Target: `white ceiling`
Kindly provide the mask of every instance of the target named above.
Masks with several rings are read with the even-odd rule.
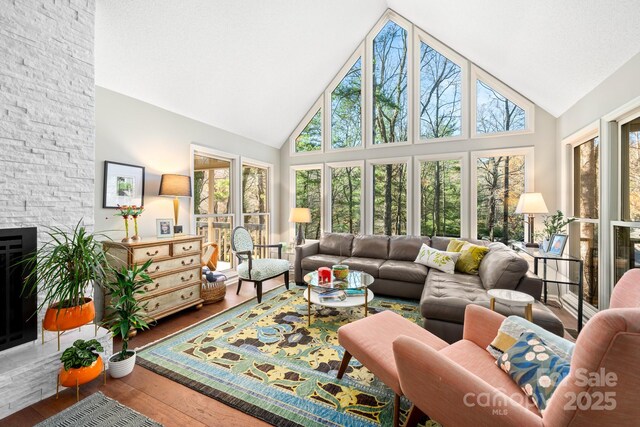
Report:
[[[448,1],[422,0],[191,0],[187,2],[176,0],[97,0],[96,25],[96,84],[275,147],[280,147],[320,94],[386,9],[391,8],[509,85],[555,116],[560,115],[640,50],[640,0],[464,0]]]

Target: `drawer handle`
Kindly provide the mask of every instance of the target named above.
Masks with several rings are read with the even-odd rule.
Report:
[[[185,297],[185,295],[183,294],[181,295],[181,299],[185,300],[188,299],[193,296],[193,291],[191,291],[189,295]]]
[[[158,289],[160,285],[159,283],[155,283],[155,287],[151,290],[155,290]],[[148,286],[144,286],[143,290],[148,291],[150,290]]]
[[[194,276],[193,272],[189,277],[185,279],[184,276],[181,276],[181,279],[184,283],[184,281],[188,281],[191,280]]]
[[[148,268],[147,270],[146,268],[145,273],[154,273],[158,271],[159,271],[160,267],[161,266],[157,265],[154,270],[150,272]]]
[[[159,308],[160,307],[160,303],[158,302],[152,310],[153,311]]]
[[[183,251],[188,251],[192,249],[193,247],[193,245],[189,246],[188,248],[183,246],[183,248],[182,246]]]
[[[154,256],[158,254],[159,252],[157,249],[154,253],[150,253],[149,251],[146,252],[147,256]]]
[[[192,265],[194,263],[194,259],[191,259],[189,263],[186,263],[183,259],[182,264],[183,266]]]

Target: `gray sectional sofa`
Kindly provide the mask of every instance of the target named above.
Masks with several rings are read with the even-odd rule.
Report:
[[[414,262],[421,245],[425,243],[439,250],[446,250],[450,239],[441,237],[389,236],[356,235],[339,233],[325,233],[320,240],[296,247],[295,277],[298,284],[303,285],[304,275],[321,267],[330,267],[335,264],[345,264],[354,270],[366,271],[376,279],[370,288],[375,294],[419,300],[425,328],[448,342],[454,342],[462,338],[465,307],[470,303],[489,307],[488,288],[511,289],[527,293],[536,299],[533,309],[533,319],[535,323],[562,337],[564,331],[561,321],[545,306],[540,302],[542,283],[538,277],[529,272],[527,262],[504,244],[468,239],[462,239],[491,248],[482,262],[477,276],[460,273],[448,274]],[[496,311],[506,315],[517,314],[523,316],[523,310],[496,303]]]

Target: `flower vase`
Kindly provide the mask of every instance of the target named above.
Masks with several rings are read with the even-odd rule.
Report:
[[[133,216],[134,228],[134,234],[131,238],[132,241],[137,242],[141,240],[141,238],[138,234],[138,227],[137,220],[137,216]]]
[[[129,230],[128,217],[124,216],[123,217],[125,225],[125,238],[123,239],[122,240],[123,243],[131,243],[132,241],[132,240],[129,236]]]

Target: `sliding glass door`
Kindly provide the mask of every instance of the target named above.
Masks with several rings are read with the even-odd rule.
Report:
[[[248,163],[244,163],[242,167],[242,201],[243,225],[250,232],[254,244],[265,245],[269,244],[270,236],[270,226],[269,183],[269,168],[264,166],[256,165]],[[269,255],[267,248],[258,248],[255,252],[256,257],[263,258],[267,258]]]

